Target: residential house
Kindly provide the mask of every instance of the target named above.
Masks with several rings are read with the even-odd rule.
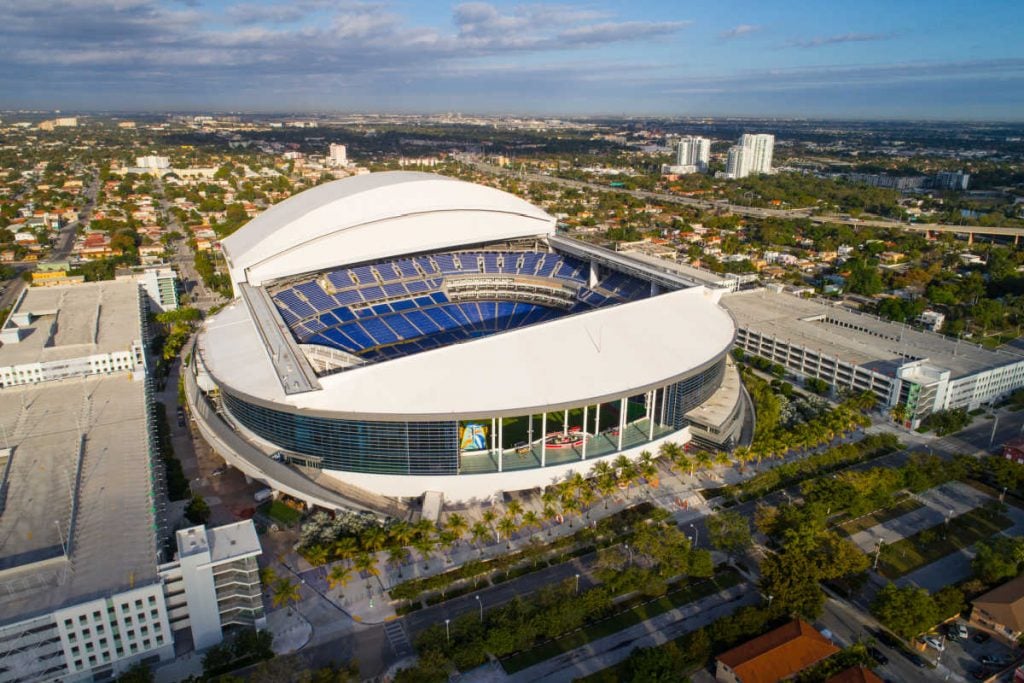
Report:
[[[1024,633],[1024,576],[1020,576],[985,593],[973,601],[970,619],[972,623],[989,630],[1010,643],[1015,644]]]
[[[794,620],[719,655],[716,660],[716,680],[720,683],[778,683],[840,651],[837,647],[811,626],[802,620]]]

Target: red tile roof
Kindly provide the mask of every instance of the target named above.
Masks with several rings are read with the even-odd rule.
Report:
[[[730,668],[743,683],[776,683],[836,653],[839,649],[803,620],[795,620],[719,655],[717,659]]]
[[[883,683],[882,679],[872,671],[861,666],[857,666],[845,670],[827,679],[824,683]]]

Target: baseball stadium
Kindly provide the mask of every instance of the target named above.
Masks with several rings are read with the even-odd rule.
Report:
[[[386,172],[354,176],[309,189],[267,210],[221,243],[236,298],[207,320],[194,346],[186,381],[188,400],[201,433],[228,462],[275,489],[325,507],[387,508],[388,502],[438,492],[447,499],[468,501],[549,484],[577,471],[585,474],[596,461],[655,451],[665,439],[684,445],[696,436],[695,425],[718,447],[734,442],[742,416],[740,391],[727,355],[735,334],[733,319],[718,303],[722,290],[706,287],[673,269],[558,234],[556,219],[531,203],[496,189],[428,173]]]

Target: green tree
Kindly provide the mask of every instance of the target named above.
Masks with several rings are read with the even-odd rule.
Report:
[[[707,518],[707,524],[709,537],[712,544],[719,549],[729,554],[741,553],[751,545],[751,531],[748,519],[744,516],[734,511],[726,510],[714,514]]]
[[[298,585],[286,577],[281,577],[275,581],[272,587],[273,595],[272,602],[275,607],[283,607],[301,601],[301,596]]]
[[[778,613],[787,613],[800,616],[811,621],[820,616],[824,603],[824,594],[818,582],[821,570],[815,558],[808,554],[795,549],[791,549],[766,557],[761,567],[761,593],[773,596],[772,607]]]
[[[193,495],[185,511],[186,518],[192,523],[196,525],[206,524],[210,517],[211,511],[208,504],[202,496],[197,494]]]
[[[939,620],[940,616],[935,603],[926,590],[913,586],[899,587],[892,583],[888,583],[877,594],[870,607],[871,613],[888,628],[898,635],[908,640],[929,629]]]
[[[118,683],[153,683],[154,679],[153,673],[147,664],[141,662],[134,665],[117,678]]]
[[[626,663],[630,681],[650,683],[681,683],[680,672],[686,669],[687,662],[674,642],[670,641],[664,645],[657,647],[634,649]]]
[[[972,561],[972,567],[977,577],[986,583],[995,583],[1015,577],[1019,574],[1024,563],[1024,539],[1017,537],[1009,537],[1000,535],[986,541],[979,541],[976,546],[976,554]]]

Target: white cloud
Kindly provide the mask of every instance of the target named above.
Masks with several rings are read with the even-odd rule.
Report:
[[[764,28],[760,25],[748,24],[740,24],[719,34],[719,37],[724,40],[731,40],[752,34],[760,31]]]

